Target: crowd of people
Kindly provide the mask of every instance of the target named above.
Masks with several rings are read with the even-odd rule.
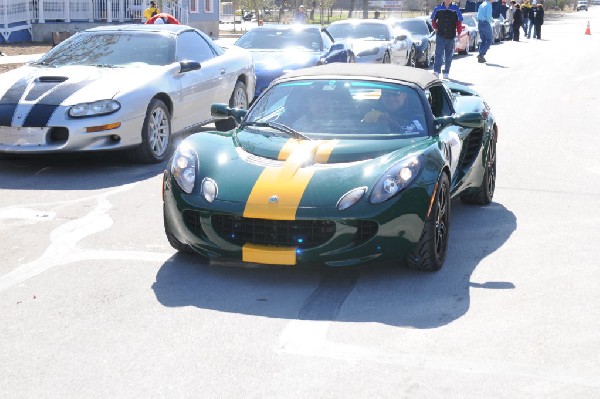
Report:
[[[525,0],[520,4],[513,0],[511,0],[506,12],[506,17],[509,23],[508,39],[516,41],[519,41],[520,37],[520,30],[523,29],[524,36],[530,39],[533,31],[533,39],[541,39],[541,30],[544,20],[544,9],[542,4],[537,4],[536,0],[531,1]]]
[[[430,17],[436,33],[436,49],[433,70],[434,74],[442,79],[448,79],[454,51],[454,43],[456,36],[461,34],[463,17],[460,8],[451,0],[445,0],[435,7]],[[542,4],[537,4],[537,0],[522,0],[522,4],[514,0],[510,1],[510,5],[506,6],[506,0],[502,0],[502,6],[509,24],[509,30],[507,34],[507,39],[516,41],[520,40],[520,31],[522,28],[525,36],[530,39],[533,31],[533,39],[541,39],[541,27],[544,21],[544,9]],[[481,41],[477,58],[479,63],[487,62],[485,57],[494,40],[493,30],[492,26],[494,22],[492,0],[484,0],[479,6],[477,11],[478,29]]]

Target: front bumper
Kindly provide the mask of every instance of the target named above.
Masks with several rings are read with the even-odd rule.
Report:
[[[375,260],[402,263],[419,240],[422,233],[429,200],[427,190],[410,191],[408,195],[400,195],[392,206],[385,204],[380,207],[381,212],[368,215],[351,215],[341,218],[338,209],[299,208],[295,221],[277,221],[242,218],[245,204],[219,201],[209,204],[202,198],[181,192],[168,173],[164,185],[164,206],[165,222],[170,232],[181,242],[190,246],[198,253],[212,260],[241,262],[245,259],[253,259],[252,263],[300,265],[323,264],[330,266],[350,266]],[[255,257],[248,258],[249,249],[260,248],[270,255],[256,261]],[[276,250],[285,251],[281,258],[281,262],[271,256]]]

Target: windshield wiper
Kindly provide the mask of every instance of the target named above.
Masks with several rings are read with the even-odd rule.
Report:
[[[294,137],[308,140],[312,140],[311,138],[301,133],[286,125],[274,122],[258,122],[252,121],[254,122],[246,122],[240,127],[242,128],[246,126],[268,127],[287,134]]]
[[[46,62],[39,62],[33,61],[29,63],[29,65],[42,66],[54,68],[56,68],[56,66],[55,65],[51,65]]]
[[[104,63],[105,64],[93,64],[93,66],[103,68],[116,68],[120,67],[120,66],[112,64],[108,64]]]

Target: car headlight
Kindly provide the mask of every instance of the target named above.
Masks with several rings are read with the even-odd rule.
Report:
[[[341,211],[346,209],[350,207],[360,200],[363,196],[367,190],[367,187],[360,187],[352,190],[344,194],[339,200],[337,204],[337,208]]]
[[[370,202],[374,204],[380,203],[387,200],[403,190],[411,184],[419,174],[422,168],[418,157],[412,157],[400,161],[385,172],[375,185],[370,197]]]
[[[119,110],[121,107],[120,103],[114,100],[101,100],[96,102],[88,103],[84,103],[78,104],[71,106],[68,112],[70,116],[76,118],[94,116],[105,115],[113,113]]]
[[[358,56],[368,56],[377,55],[379,52],[379,48],[377,47],[362,51],[358,53]]]
[[[198,164],[198,158],[196,153],[191,146],[183,142],[176,150],[171,163],[171,173],[179,186],[183,191],[189,194],[193,191],[195,183]]]

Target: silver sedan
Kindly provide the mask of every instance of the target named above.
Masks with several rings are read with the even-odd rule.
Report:
[[[226,102],[235,107],[246,108],[254,93],[255,76],[251,53],[234,46],[227,50],[219,46],[203,33],[185,25],[128,25],[94,28],[74,35],[51,50],[37,61],[3,74],[0,83],[0,153],[28,153],[112,150],[127,149],[133,160],[146,163],[159,162],[168,157],[172,133],[193,128],[213,121],[210,108],[213,102]],[[217,121],[217,129],[224,130],[230,128],[231,121]]]

